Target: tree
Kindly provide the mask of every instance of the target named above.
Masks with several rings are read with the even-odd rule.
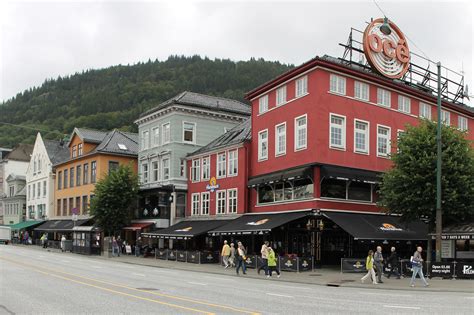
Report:
[[[407,126],[406,132],[399,137],[398,144],[398,153],[392,154],[393,168],[384,174],[380,190],[380,199],[379,204],[389,212],[401,214],[406,221],[423,217],[427,218],[431,230],[435,226],[436,210],[436,164],[437,154],[436,131],[436,123],[423,119],[418,126]],[[473,143],[465,139],[465,134],[451,127],[442,125],[442,199],[443,225],[470,220],[474,218],[474,156]]]
[[[136,205],[138,189],[138,179],[136,174],[132,170],[131,166],[121,166],[113,171],[107,176],[97,182],[94,192],[95,196],[91,203],[91,214],[94,216],[97,223],[104,231],[109,236],[120,230],[130,222],[133,207]]]

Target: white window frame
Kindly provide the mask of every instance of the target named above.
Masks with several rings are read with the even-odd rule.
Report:
[[[182,158],[180,161],[180,177],[186,177],[186,173],[187,163],[186,159]]]
[[[298,78],[295,83],[295,97],[298,98],[306,95],[307,93],[308,95],[308,78],[306,74],[305,76]]]
[[[369,84],[362,82],[358,81],[354,81],[354,98],[364,101],[369,101],[370,97],[370,88]]]
[[[458,129],[461,131],[467,131],[468,129],[468,119],[466,117],[459,115],[458,116]]]
[[[152,168],[151,169],[153,182],[156,182],[160,180],[159,163],[159,161],[158,160],[155,160],[151,161]]]
[[[401,112],[409,114],[411,113],[411,100],[409,97],[402,95],[398,95],[398,110]]]
[[[238,149],[233,149],[235,150],[229,150],[227,153],[227,160],[228,158],[227,167],[228,165],[227,176],[230,177],[237,176],[238,174]],[[235,173],[234,170],[234,165],[235,167]],[[235,156],[230,156],[233,155]]]
[[[399,143],[400,135],[406,132],[404,131],[406,130],[398,129],[397,130],[397,153],[399,153],[400,152],[399,147]]]
[[[269,139],[268,129],[265,129],[258,132],[258,161],[263,161],[268,159],[268,153],[269,149],[268,144],[268,137]],[[266,154],[265,157],[262,153],[262,145],[264,141],[266,144]],[[261,135],[265,133],[266,135],[265,141],[264,139],[263,141]]]
[[[447,126],[450,126],[450,112],[445,110],[441,110],[441,120],[442,118],[441,122]]]
[[[363,154],[369,155],[370,153],[370,122],[368,121],[363,120],[359,119],[354,119],[354,153]],[[366,129],[364,134],[365,136],[365,145],[366,149],[362,150],[358,149],[356,143],[357,143],[356,138],[357,133],[363,133],[359,131],[361,130],[357,128],[357,123],[361,123],[366,125]]]
[[[431,105],[421,102],[419,104],[419,116],[426,119],[431,120],[431,109],[432,111]]]
[[[192,216],[196,216],[200,214],[200,193],[192,193],[191,196],[191,214]]]
[[[281,106],[287,103],[287,90],[286,85],[284,85],[276,90],[276,107]]]
[[[391,92],[388,90],[383,89],[381,88],[377,88],[377,104],[384,107],[389,108],[391,108]]]
[[[225,190],[217,190],[216,193],[216,214],[220,215],[221,214],[225,214],[227,210],[227,191]],[[222,203],[223,201],[223,207],[220,207],[220,203]]]
[[[330,92],[342,95],[346,95],[346,78],[342,76],[331,73],[330,76]]]
[[[295,122],[294,127],[294,152],[302,150],[307,149],[308,128],[308,121],[307,114],[301,116],[299,116],[294,119]],[[299,134],[300,130],[304,130],[304,134],[305,134],[304,140],[304,144],[303,146],[299,146]],[[304,118],[305,122],[304,127],[298,125],[298,121]]]
[[[220,152],[216,154],[216,177],[219,178],[225,178],[227,174],[226,170],[227,162],[227,154],[224,150],[224,152]],[[224,156],[224,158],[221,162],[220,157],[223,156]]]
[[[211,179],[210,178],[210,174],[211,168],[210,166],[211,160],[210,156],[205,156],[207,157],[203,157],[201,163],[201,178],[203,181]],[[207,169],[207,174],[205,174],[205,172]],[[206,162],[206,169],[205,166],[205,160]],[[208,176],[205,176],[206,175]]]
[[[182,121],[182,142],[184,143],[195,144],[196,142],[196,133],[197,127],[195,122]],[[185,124],[193,125],[192,134],[192,141],[186,141],[185,138]]]
[[[234,214],[238,212],[238,190],[237,188],[233,188],[231,189],[227,189],[227,213],[230,214]],[[235,211],[231,211],[231,201],[233,205],[235,202]],[[231,192],[235,193],[235,197],[234,195],[231,199]]]
[[[148,130],[144,130],[143,132],[142,130],[142,150],[147,150],[149,147],[149,132]]]
[[[287,140],[286,133],[287,135],[286,128],[286,121],[275,126],[275,156],[281,156],[286,154]],[[283,143],[284,147],[284,149],[280,148],[280,138],[283,137],[284,139]],[[278,131],[280,127],[284,127],[284,131],[282,132]]]
[[[142,163],[142,182],[143,184],[147,184],[149,181],[149,177],[148,179],[149,173],[149,167],[148,163]],[[146,167],[146,172],[145,170]]]
[[[162,125],[162,145],[167,144],[171,142],[171,130],[170,123],[168,122],[163,124]]]
[[[268,111],[268,102],[269,98],[268,95],[265,95],[259,98],[259,114],[260,114],[264,113]]]
[[[198,157],[197,159],[193,159],[191,163],[191,180],[194,184],[194,182],[199,182],[201,178],[201,161]]]
[[[346,148],[346,116],[333,113],[330,113],[329,118],[329,147],[333,149],[345,150]],[[341,128],[341,145],[338,145],[332,144],[332,140],[331,131],[333,127],[337,128]],[[332,123],[332,119],[333,117],[341,119],[343,119],[343,123],[342,126],[338,124],[334,124]]]
[[[152,129],[153,133],[152,135],[153,137],[153,147],[155,147],[159,146],[161,132],[160,134],[160,128],[158,127],[156,127]]]
[[[377,124],[376,135],[377,133],[376,146],[376,153],[377,157],[388,158],[390,157],[391,151],[391,127],[383,125]],[[387,150],[386,154],[383,154],[379,152],[379,128],[389,129],[388,130],[388,134],[383,136],[383,137],[387,139]]]
[[[171,159],[168,157],[162,159],[162,180],[168,180],[170,179],[171,163]],[[168,170],[168,178],[165,177],[166,169]],[[165,167],[165,161],[169,162],[167,167]]]
[[[200,214],[203,215],[209,215],[210,213],[210,192],[202,192],[201,195],[201,205]],[[204,203],[207,202],[207,213],[204,213],[204,208],[205,210]],[[203,197],[206,196],[206,198]]]

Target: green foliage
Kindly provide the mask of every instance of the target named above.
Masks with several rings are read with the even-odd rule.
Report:
[[[136,206],[138,189],[138,179],[132,170],[131,166],[125,166],[121,165],[117,170],[113,171],[107,176],[97,182],[94,192],[96,196],[92,199],[90,212],[95,218],[96,223],[100,226],[107,235],[112,235],[120,230],[130,222],[132,211]]]
[[[407,221],[423,216],[429,219],[429,224],[433,227],[435,223],[436,201],[436,166],[437,160],[436,123],[424,120],[417,126],[408,126],[405,134],[402,135],[398,142],[399,153],[392,154],[393,168],[384,174],[380,192],[381,201],[378,203],[390,212],[402,214]],[[474,217],[474,151],[472,145],[459,130],[442,125],[442,199],[443,225],[468,220],[472,221]]]
[[[165,61],[150,61],[129,66],[120,65],[98,70],[89,70],[66,77],[47,80],[39,87],[31,88],[0,105],[0,121],[47,130],[56,131],[48,134],[41,132],[47,139],[58,139],[63,134],[70,134],[74,127],[86,127],[102,130],[117,128],[123,130],[137,130],[133,122],[144,111],[186,90],[194,92],[236,99],[244,102],[244,94],[265,82],[292,68],[292,66],[260,59],[253,59],[235,62],[227,59],[218,59],[212,60],[198,56],[187,57],[181,56],[171,56]],[[12,147],[21,142],[33,142],[37,131],[0,124],[0,147]]]

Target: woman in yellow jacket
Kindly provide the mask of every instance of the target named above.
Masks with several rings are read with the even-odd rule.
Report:
[[[376,281],[376,277],[373,265],[374,263],[373,255],[373,251],[371,250],[369,250],[368,255],[366,261],[366,270],[368,271],[366,275],[360,279],[363,284],[365,280],[371,276],[372,278],[373,284],[378,284]]]
[[[275,253],[271,247],[268,247],[267,264],[268,262],[268,271],[267,278],[271,277],[274,270],[275,272],[276,270],[277,276],[279,279],[280,277],[280,272],[276,266],[277,266],[277,263]]]

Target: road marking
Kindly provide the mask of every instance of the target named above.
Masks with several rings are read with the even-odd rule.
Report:
[[[101,269],[103,267],[93,265],[93,266],[90,267],[97,269]]]
[[[206,286],[207,284],[206,283],[192,282],[186,282],[189,284],[199,285]]]
[[[418,310],[421,308],[419,307],[407,306],[391,305],[383,305],[383,307],[389,308],[393,308],[410,309]]]
[[[114,286],[128,289],[129,290],[142,292],[157,296],[166,297],[172,299],[195,303],[198,304],[214,307],[230,310],[236,312],[249,314],[254,315],[260,315],[260,313],[256,311],[252,311],[219,304],[216,304],[190,298],[176,296],[168,294],[161,293],[150,291],[143,290],[111,282],[99,280],[83,276],[70,273],[63,271],[50,269],[45,267],[41,267],[42,269],[47,270],[54,273],[60,273],[87,280]],[[41,273],[49,274],[43,271],[42,271],[36,266],[28,264],[22,263],[22,262],[2,257],[0,257],[0,260],[4,260],[16,264],[23,265]]]
[[[141,276],[141,277],[145,277],[145,275],[144,274],[136,273],[132,273],[132,275]]]
[[[286,295],[280,294],[270,293],[266,293],[267,295],[281,297],[293,298],[293,296]]]
[[[61,262],[67,263],[71,262],[68,260],[61,260]]]
[[[405,297],[409,297],[413,295],[403,294],[398,294],[384,293],[380,293],[364,292],[358,292],[362,295],[372,295],[389,296]]]

